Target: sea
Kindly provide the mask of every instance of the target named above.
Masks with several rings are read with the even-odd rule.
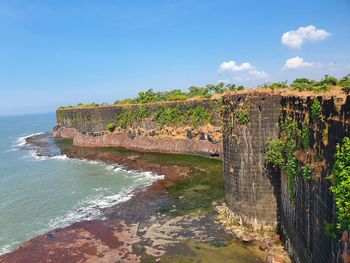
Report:
[[[104,218],[103,209],[128,200],[132,197],[133,190],[139,187],[146,186],[157,180],[163,176],[147,172],[128,170],[117,164],[111,165],[96,161],[70,159],[58,153],[50,156],[40,156],[33,148],[26,146],[26,138],[38,134],[48,134],[55,125],[56,118],[54,113],[5,117],[0,117],[0,254],[11,252],[24,242],[58,227],[64,227],[76,222]]]

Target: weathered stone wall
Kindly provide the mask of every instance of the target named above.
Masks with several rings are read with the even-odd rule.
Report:
[[[57,117],[57,125],[54,131],[54,136],[65,138],[73,138],[73,144],[77,146],[92,147],[114,147],[119,146],[139,151],[160,152],[192,154],[216,157],[221,157],[222,155],[221,107],[221,100],[217,100],[203,99],[204,100],[142,104],[115,106],[107,106],[87,108],[68,108],[58,109],[56,113]],[[139,112],[141,107],[147,109],[148,117],[135,120],[127,127],[122,128],[120,116],[122,112]],[[182,114],[176,123],[175,120],[168,125],[163,125],[157,122],[156,116],[164,110],[176,108]],[[195,123],[193,117],[188,115],[189,111],[197,109],[199,105],[210,118],[209,123]],[[108,123],[116,123],[116,130],[112,133],[106,131]]]
[[[345,239],[339,242],[340,236],[336,239],[332,239],[325,234],[325,223],[336,224],[336,209],[334,197],[329,189],[331,181],[327,179],[331,172],[334,162],[334,156],[336,144],[341,143],[345,136],[350,136],[350,96],[345,99],[336,98],[284,96],[260,93],[249,93],[226,96],[223,99],[224,114],[223,141],[224,149],[225,201],[234,214],[238,215],[248,223],[260,222],[272,224],[277,220],[279,231],[284,239],[287,249],[296,262],[349,262],[341,259],[346,252],[349,260],[349,248],[345,249],[344,242],[350,242]],[[272,169],[266,163],[264,159],[267,140],[279,137],[279,125],[288,115],[298,122],[299,129],[304,121],[308,124],[310,146],[308,150],[300,150],[295,153],[298,160],[298,170],[307,163],[311,164],[313,172],[313,177],[311,181],[306,181],[302,175],[297,176],[295,186],[295,198],[294,203],[290,198],[291,194],[288,185],[288,179],[286,175]],[[313,99],[318,99],[322,105],[322,113],[315,122],[311,117],[311,107]],[[249,111],[250,122],[245,125],[239,125],[235,112],[243,108]]]
[[[223,100],[224,118],[223,134],[225,194],[225,200],[228,207],[244,221],[248,224],[276,225],[277,221],[277,215],[276,190],[279,183],[277,179],[267,172],[265,164],[264,152],[267,140],[277,137],[279,133],[279,129],[278,125],[279,117],[280,97],[256,92],[254,93],[240,94],[225,96]],[[241,124],[239,118],[236,113],[238,111],[247,111],[249,114],[249,122],[246,124]]]
[[[125,133],[113,133],[100,136],[91,136],[78,133],[74,136],[73,144],[77,146],[90,147],[112,147],[118,146],[138,151],[155,152],[186,154],[192,154],[213,157],[221,157],[222,153],[222,144],[209,142],[208,140],[180,139],[159,138],[139,136],[132,136],[132,134],[123,132]]]
[[[56,111],[57,123],[63,127],[68,128],[74,128],[81,132],[97,132],[106,131],[108,123],[114,123],[118,126],[120,126],[120,121],[117,116],[125,109],[131,109],[136,111],[142,104],[132,104],[130,105],[90,107],[83,107],[79,108],[75,107],[71,108],[60,108]],[[166,102],[143,104],[151,114],[157,112],[161,108],[174,107],[178,107],[181,112],[185,113],[187,110],[196,108],[198,106],[202,105],[208,112],[214,116],[212,123],[215,126],[221,127],[220,108],[221,101],[206,99],[201,100],[189,101]],[[135,126],[142,129],[151,130],[156,129],[158,125],[154,120],[148,120],[141,123],[135,123]]]
[[[333,98],[324,98],[320,97],[316,98],[282,97],[281,103],[282,109],[281,121],[289,116],[296,120],[300,126],[303,121],[308,124],[310,136],[310,149],[306,151],[301,151],[297,152],[298,164],[299,168],[307,163],[311,163],[313,170],[313,179],[309,182],[304,179],[303,176],[297,176],[295,188],[295,203],[292,204],[288,187],[288,181],[285,175],[281,174],[281,204],[279,212],[281,220],[280,225],[282,233],[285,239],[290,253],[297,262],[343,262],[339,260],[342,253],[338,239],[332,239],[327,236],[325,230],[326,223],[336,223],[336,208],[333,195],[329,189],[331,182],[326,178],[331,174],[334,161],[334,157],[336,144],[341,143],[345,136],[350,136],[350,97],[348,96],[345,102],[338,102]],[[317,99],[321,102],[322,108],[322,114],[314,123],[311,117],[311,107],[313,99]]]

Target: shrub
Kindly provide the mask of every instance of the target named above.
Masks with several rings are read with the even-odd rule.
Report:
[[[269,141],[268,140],[267,145],[266,158],[268,162],[272,164],[274,168],[278,168],[282,169],[285,163],[284,152],[285,151],[284,144],[280,139],[273,139]]]
[[[350,91],[350,74],[348,74],[348,75],[344,77],[339,81],[339,85],[341,86],[342,90],[346,92],[347,93],[349,93]]]
[[[304,120],[302,123],[301,136],[300,140],[301,144],[303,150],[305,150],[309,149],[310,145],[310,141],[309,136],[310,138],[310,133],[309,128],[306,122]]]
[[[138,108],[136,112],[135,111],[136,115],[136,119],[139,120],[140,120],[149,116],[150,113],[149,112],[147,108],[143,105],[142,105],[139,107]]]
[[[291,85],[293,89],[295,89],[299,91],[312,90],[312,87],[318,83],[316,81],[305,78],[298,78],[294,80]]]
[[[117,117],[119,121],[119,124],[121,128],[125,129],[130,126],[131,126],[134,121],[135,118],[132,111],[129,109],[124,109],[119,113]]]
[[[319,82],[322,84],[326,84],[334,86],[338,84],[338,82],[337,78],[333,77],[334,76],[325,75],[324,79]]]
[[[322,92],[329,91],[331,88],[333,81],[333,77],[325,77],[325,79],[319,82],[305,78],[298,78],[293,81],[291,85],[292,88],[297,90],[300,91],[307,91]]]
[[[311,117],[313,122],[316,122],[320,116],[322,111],[321,102],[320,104],[319,100],[315,99],[312,103],[311,108]]]
[[[156,115],[155,119],[160,126],[162,127],[165,125],[175,125],[179,123],[180,122],[181,112],[178,107],[169,108],[171,107],[167,108],[160,108]]]
[[[281,139],[276,139],[269,141],[266,153],[266,157],[269,163],[271,163],[275,168],[279,167],[284,173],[288,179],[288,186],[291,203],[293,204],[295,200],[295,188],[296,178],[298,175],[298,163],[296,158],[294,154],[297,148],[297,143],[300,139],[301,133],[295,120],[288,115],[282,123],[281,121]]]
[[[210,122],[212,118],[206,110],[203,105],[199,105],[192,109],[188,110],[187,113],[188,117],[191,117],[192,119],[193,124],[196,128],[200,124],[205,124]]]
[[[313,175],[312,169],[310,165],[309,164],[305,164],[307,165],[302,166],[301,170],[302,172],[303,178],[304,176],[305,181],[310,181],[312,179]]]
[[[113,123],[109,123],[107,126],[107,130],[111,132],[115,132],[114,131],[116,127],[117,126]]]
[[[342,145],[337,144],[336,148],[335,161],[333,169],[333,173],[330,177],[332,184],[330,190],[335,194],[335,198],[337,209],[337,220],[338,218],[337,227],[338,230],[346,230],[350,229],[350,137],[344,137]]]
[[[246,125],[249,121],[249,112],[245,109],[239,109],[234,112],[235,117],[236,117],[241,125]]]

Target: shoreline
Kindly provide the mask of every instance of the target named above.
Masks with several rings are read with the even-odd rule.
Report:
[[[221,243],[228,247],[233,246],[238,250],[244,247],[250,251],[251,255],[246,255],[248,262],[253,257],[264,262],[263,258],[267,256],[265,252],[259,251],[254,245],[241,243],[234,239],[233,235],[225,230],[223,226],[216,222],[216,213],[212,207],[210,213],[202,213],[197,211],[193,214],[186,211],[178,213],[181,208],[176,207],[177,204],[169,193],[169,189],[190,180],[193,175],[193,168],[178,165],[164,165],[149,162],[143,158],[142,153],[136,154],[118,154],[112,150],[100,151],[76,147],[70,147],[68,142],[68,150],[60,145],[63,154],[70,158],[82,159],[92,161],[101,161],[107,164],[116,164],[125,166],[127,169],[148,171],[164,175],[164,179],[159,180],[146,187],[138,187],[133,192],[133,196],[128,200],[108,208],[102,209],[107,220],[96,220],[77,222],[67,227],[55,229],[26,242],[13,252],[5,254],[0,256],[1,262],[56,262],[94,262],[139,262],[149,260],[153,262],[161,259],[165,262],[179,254],[187,258],[192,258],[194,253],[191,242],[195,242],[195,246],[202,244],[212,244]],[[34,144],[35,136],[26,139],[28,143]],[[38,141],[36,146],[43,147],[42,142]]]

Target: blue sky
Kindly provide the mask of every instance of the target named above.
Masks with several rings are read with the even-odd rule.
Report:
[[[102,0],[46,1],[24,0],[0,0],[0,115],[6,115],[54,111],[60,105],[72,105],[82,102],[108,102],[136,95],[140,91],[150,88],[161,90],[178,88],[183,90],[192,85],[202,85],[224,81],[253,86],[269,81],[288,80],[303,76],[319,79],[326,73],[340,77],[350,72],[350,0],[271,1],[251,0],[238,1],[212,0],[140,1]],[[284,44],[281,38],[286,32]]]

